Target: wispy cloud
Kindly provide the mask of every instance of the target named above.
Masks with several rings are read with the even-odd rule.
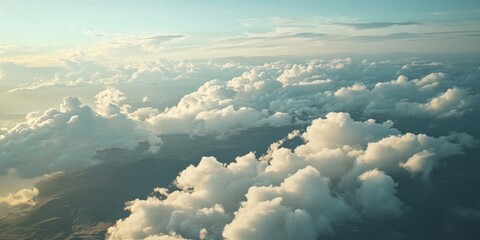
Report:
[[[114,48],[139,46],[144,49],[150,51],[154,51],[163,48],[167,44],[169,44],[186,39],[189,36],[181,34],[157,34],[159,35],[136,36],[120,36],[113,39],[107,41],[102,44],[107,47],[109,46]]]
[[[351,27],[358,30],[371,29],[383,28],[387,28],[393,26],[406,26],[415,25],[419,25],[422,23],[416,22],[364,22],[360,23],[335,23],[334,25]]]

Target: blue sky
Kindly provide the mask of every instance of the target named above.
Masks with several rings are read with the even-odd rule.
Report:
[[[10,41],[14,39],[28,41],[21,36],[37,37],[42,39],[68,33],[72,28],[86,29],[91,28],[100,28],[112,31],[132,32],[145,31],[213,31],[239,28],[238,21],[244,19],[263,17],[276,17],[311,18],[319,16],[333,18],[349,17],[364,21],[417,21],[456,20],[463,18],[478,18],[480,7],[479,1],[454,1],[450,0],[424,1],[364,1],[360,3],[356,1],[254,1],[250,0],[244,1],[141,1],[70,1],[46,0],[28,1],[4,1],[0,3],[1,22],[0,26],[5,35],[1,38]],[[440,16],[432,13],[443,13],[449,16]]]
[[[0,1],[0,61],[13,61],[31,64],[41,62],[55,66],[55,59],[77,57],[97,58],[103,56],[116,60],[134,55],[138,58],[155,58],[159,56],[170,58],[212,58],[245,55],[295,55],[331,53],[377,53],[400,52],[470,52],[478,50],[480,27],[480,4],[473,0],[450,1],[446,0],[426,1],[283,1],[183,1],[91,1],[61,1],[57,0],[17,1]],[[128,57],[130,62],[136,60]]]

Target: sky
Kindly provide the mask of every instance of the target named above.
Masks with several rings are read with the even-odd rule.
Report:
[[[65,238],[86,234],[114,239],[172,238],[203,239],[286,239],[290,238],[315,239],[325,236],[338,236],[345,240],[358,229],[368,231],[372,219],[382,235],[410,239],[418,237],[409,224],[420,215],[430,222],[425,231],[433,239],[457,239],[477,235],[480,218],[480,208],[472,199],[480,199],[476,174],[480,169],[478,154],[480,131],[476,125],[480,120],[480,2],[475,0],[335,1],[262,1],[200,0],[196,1],[44,0],[0,0],[0,238],[23,238],[36,228],[20,227],[24,224],[38,226],[47,219],[64,222],[68,229],[60,229]],[[150,161],[168,161],[151,165],[159,168],[143,172],[139,165]],[[133,185],[122,183],[119,169],[127,169]],[[71,209],[68,220],[56,215],[64,205]],[[86,204],[70,196],[98,199],[98,204]],[[53,228],[42,237],[62,236]],[[105,216],[88,215],[98,207]],[[88,181],[76,181],[85,174],[93,178]],[[420,188],[426,197],[419,199],[416,194]],[[148,190],[138,185],[145,181],[149,183]],[[424,208],[428,203],[440,208]],[[112,190],[106,197],[103,188]],[[72,191],[54,192],[64,188]]]
[[[0,109],[3,115],[24,114],[34,110],[43,110],[62,100],[62,93],[81,97],[91,104],[100,87],[83,87],[38,91],[11,91],[22,86],[28,90],[33,85],[42,86],[52,82],[71,67],[71,62],[90,62],[82,67],[95,65],[114,66],[140,65],[148,61],[156,61],[163,58],[176,61],[196,59],[213,59],[233,57],[272,56],[343,56],[377,54],[468,54],[473,55],[479,51],[478,46],[480,39],[480,7],[477,1],[404,1],[400,2],[368,1],[189,1],[66,1],[51,0],[16,1],[4,0],[0,3]],[[35,98],[38,103],[34,106],[27,106]],[[165,90],[167,96],[174,91]],[[16,102],[14,107],[6,102]],[[200,85],[190,86],[189,91]],[[1,116],[5,122],[7,117]]]
[[[99,58],[110,61],[133,61],[160,56],[176,59],[207,58],[238,56],[299,55],[303,54],[352,53],[425,52],[434,53],[468,52],[474,50],[478,41],[479,4],[475,1],[404,1],[400,3],[379,1],[281,1],[130,1],[7,1],[1,1],[0,10],[0,52],[2,61],[12,61],[35,65],[60,65],[59,59],[73,56],[78,57]],[[104,56],[114,54],[123,60]],[[243,44],[231,44],[243,40]]]

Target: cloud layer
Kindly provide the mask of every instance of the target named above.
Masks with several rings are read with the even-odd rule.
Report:
[[[451,137],[434,138],[423,134],[402,133],[392,127],[392,122],[377,123],[373,120],[361,122],[354,121],[348,113],[331,113],[325,117],[314,120],[304,133],[294,132],[285,139],[271,145],[269,152],[258,160],[253,153],[238,157],[231,164],[223,164],[212,157],[204,157],[197,166],[191,165],[179,174],[175,182],[177,189],[171,192],[164,188],[155,189],[156,195],[143,200],[136,199],[126,204],[130,214],[108,230],[108,239],[160,239],[167,238],[204,239],[219,238],[238,239],[286,239],[290,238],[315,239],[335,231],[335,227],[350,221],[373,218],[388,218],[401,216],[407,207],[397,195],[397,176],[406,174],[416,181],[428,181],[429,174],[442,159],[462,152],[462,144],[453,142]],[[300,136],[304,143],[292,149],[282,147],[284,141]],[[474,140],[466,138],[465,144]]]
[[[19,176],[30,178],[53,172],[75,169],[95,164],[99,161],[95,157],[96,151],[109,148],[120,148],[133,149],[142,141],[147,141],[150,145],[149,151],[154,152],[159,150],[160,139],[155,135],[143,129],[136,123],[128,118],[121,110],[126,107],[120,103],[124,98],[121,92],[111,87],[97,94],[97,111],[92,110],[89,106],[82,105],[78,98],[68,97],[64,98],[59,110],[55,109],[50,109],[42,113],[30,113],[27,117],[26,122],[21,123],[0,136],[0,174],[5,175],[12,168]]]
[[[253,65],[230,61],[215,61],[179,62],[162,60],[131,66],[108,67],[94,62],[65,61],[67,71],[57,74],[54,81],[45,85],[41,82],[36,85],[24,85],[9,94],[16,94],[22,89],[32,89],[66,86],[95,85],[115,85],[132,87],[148,84],[158,88],[161,81],[178,87],[200,85],[196,90],[185,95],[172,106],[163,109],[153,100],[158,96],[136,96],[136,101],[128,101],[122,92],[111,86],[96,95],[95,109],[82,105],[78,99],[70,97],[65,98],[59,110],[51,109],[41,113],[32,113],[27,116],[27,121],[11,129],[3,129],[0,138],[0,173],[5,174],[10,169],[15,169],[22,177],[33,177],[53,172],[97,164],[94,151],[107,148],[136,148],[138,141],[148,141],[154,152],[159,142],[157,135],[183,133],[193,135],[213,134],[218,137],[223,137],[247,128],[267,126],[281,126],[307,123],[332,111],[344,111],[361,118],[381,118],[434,119],[457,118],[477,110],[480,96],[477,92],[480,86],[474,81],[479,75],[478,66],[461,66],[456,62],[438,62],[402,59],[378,61],[345,58],[328,60],[316,59],[305,61],[282,61]],[[402,165],[404,169],[427,176],[430,170],[418,170],[431,168],[430,157],[432,153],[426,150]],[[351,141],[361,141],[348,130]],[[209,80],[214,74],[218,79]],[[7,81],[11,81],[7,73]]]
[[[472,86],[472,82],[463,80],[466,76],[451,76],[442,72],[431,72],[425,68],[439,65],[435,63],[427,63],[398,66],[393,80],[384,79],[392,69],[393,63],[376,63],[366,59],[356,64],[351,58],[327,60],[311,60],[303,64],[294,64],[283,62],[276,62],[252,67],[241,75],[226,81],[216,79],[207,82],[193,92],[184,96],[177,105],[157,113],[152,112],[146,117],[136,117],[137,114],[143,116],[146,109],[140,109],[131,117],[145,120],[150,129],[162,134],[179,133],[195,133],[199,134],[211,132],[222,133],[232,130],[266,125],[279,126],[310,121],[331,111],[344,111],[364,117],[390,117],[430,119],[458,117],[473,111],[480,98],[475,92],[476,86]],[[420,73],[411,74],[411,68],[423,68],[424,75]],[[410,80],[404,73],[419,76]]]

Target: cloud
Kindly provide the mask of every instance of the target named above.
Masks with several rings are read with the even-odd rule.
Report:
[[[140,36],[142,37],[132,36],[119,36],[102,44],[103,46],[109,48],[127,48],[139,46],[142,49],[147,51],[156,52],[164,48],[166,44],[170,44],[179,41],[181,41],[189,37],[189,36],[181,34],[158,34],[160,35]]]
[[[124,98],[121,92],[113,88],[109,88],[97,94],[97,112],[81,103],[76,97],[65,97],[59,109],[50,109],[42,113],[36,112],[28,114],[25,122],[19,124],[0,136],[0,174],[5,175],[10,169],[14,169],[20,176],[30,178],[53,172],[71,170],[96,164],[99,160],[95,158],[96,151],[109,148],[122,148],[133,149],[142,141],[147,141],[150,145],[149,151],[154,152],[159,150],[160,139],[155,135],[141,128],[139,124],[122,113],[123,105],[119,105]]]
[[[343,87],[335,92],[331,109],[353,110],[353,107],[360,107],[366,115],[385,114],[390,114],[398,116],[429,117],[438,118],[444,118],[456,116],[460,116],[471,111],[474,104],[478,100],[478,95],[472,95],[468,93],[468,90],[455,87],[446,89],[445,92],[437,92],[443,88],[437,86],[443,83],[444,73],[432,73],[422,78],[409,81],[407,77],[402,75],[395,80],[388,82],[382,82],[378,83],[371,89],[362,84],[355,84],[350,87]],[[337,104],[341,98],[346,102]]]
[[[463,76],[454,77],[442,72],[431,72],[414,79],[401,74],[393,80],[385,80],[378,77],[379,68],[389,68],[390,63],[375,64],[366,62],[358,64],[350,58],[344,59],[333,59],[329,61],[316,59],[308,61],[304,64],[277,62],[255,66],[238,76],[226,81],[217,79],[206,82],[195,91],[182,97],[178,104],[156,115],[147,109],[133,113],[131,117],[137,119],[144,119],[148,128],[160,134],[184,133],[195,134],[215,133],[220,135],[246,128],[264,126],[280,126],[289,124],[304,123],[332,111],[346,111],[366,117],[381,117],[390,116],[422,119],[449,118],[462,116],[473,111],[480,95],[473,93],[470,83],[462,83],[454,80]],[[447,71],[441,63],[423,65],[434,69],[439,67]],[[135,115],[149,111],[149,116],[140,117]],[[358,75],[365,76],[365,82],[358,82]],[[394,71],[403,71],[407,69],[400,65]]]
[[[136,96],[136,102],[127,114],[129,118],[141,121],[143,126],[157,134],[172,134],[176,133],[199,134],[213,133],[222,136],[250,127],[275,126],[308,122],[331,111],[344,111],[365,117],[383,118],[390,116],[405,118],[426,119],[457,118],[475,111],[480,99],[474,79],[478,66],[473,71],[459,62],[446,62],[406,59],[402,58],[385,61],[357,60],[352,58],[329,59],[313,59],[302,62],[294,61],[284,61],[249,64],[248,59],[243,63],[228,61],[171,61],[164,59],[128,65],[108,66],[97,62],[85,61],[65,61],[66,70],[55,75],[54,78],[26,84],[10,90],[11,95],[22,90],[33,90],[50,87],[121,86],[127,89],[148,85],[150,89],[161,89],[163,101],[171,101],[175,97],[181,97],[180,101],[166,109],[159,107],[157,90]],[[151,100],[140,103],[144,97]],[[212,80],[212,74],[217,78]]]
[[[124,113],[128,111],[128,105],[122,105],[122,103],[126,98],[122,92],[112,87],[109,87],[105,90],[100,92],[95,96],[96,100],[96,112],[101,115],[107,117],[115,117],[116,115]]]
[[[0,216],[9,213],[28,208],[33,206],[36,204],[35,197],[40,193],[36,187],[31,189],[22,189],[15,193],[11,193],[6,196],[0,198]]]
[[[8,195],[4,197],[0,197],[0,204],[5,204],[11,207],[16,207],[24,205],[32,206],[35,205],[33,198],[37,196],[38,194],[38,189],[34,188],[32,189],[24,189],[20,190],[16,193],[12,194],[8,194]]]
[[[160,58],[153,61],[144,61],[137,63],[113,64],[107,64],[101,61],[96,61],[77,58],[62,59],[63,66],[59,68],[30,68],[10,63],[6,63],[2,64],[5,72],[12,76],[16,76],[16,78],[5,79],[16,86],[7,90],[11,93],[28,90],[36,90],[56,87],[61,88],[90,87],[120,85],[140,85],[148,84],[153,87],[163,86],[161,85],[168,81],[172,86],[189,84],[196,85],[200,81],[205,82],[211,78],[212,73],[216,73],[216,77],[227,77],[231,78],[242,72],[245,67],[233,62],[227,64],[205,61],[198,62],[188,61],[174,61],[163,58]]]
[[[431,100],[422,106],[426,111],[431,112],[441,112],[440,117],[447,117],[453,115],[461,115],[463,111],[468,111],[471,96],[468,95],[467,91],[460,89],[454,87],[449,89],[445,92],[437,97],[432,98]]]
[[[372,53],[411,52],[437,53],[442,52],[453,52],[447,47],[462,42],[463,48],[478,51],[471,47],[479,32],[465,27],[441,26],[437,23],[403,22],[384,22],[344,23],[327,20],[322,21],[314,20],[291,20],[280,18],[262,18],[252,19],[243,23],[247,30],[243,32],[228,36],[221,36],[213,40],[205,49],[216,56],[236,52],[242,56],[261,56],[292,55],[301,56],[329,54],[338,54],[339,52]]]
[[[176,190],[171,191],[164,188],[155,189],[156,195],[143,200],[137,199],[127,203],[128,217],[117,221],[115,225],[108,229],[108,239],[165,238],[171,236],[192,239],[263,239],[268,238],[289,239],[294,238],[315,239],[335,232],[337,226],[353,221],[374,218],[393,218],[401,216],[408,206],[401,199],[397,189],[399,172],[404,173],[413,180],[418,180],[416,172],[429,172],[445,158],[462,152],[463,144],[449,141],[450,137],[431,137],[421,134],[402,133],[393,127],[391,122],[377,123],[373,120],[361,122],[354,121],[348,113],[331,113],[312,122],[303,134],[296,131],[283,140],[273,144],[267,154],[257,159],[253,153],[238,157],[232,163],[222,164],[213,157],[203,157],[197,166],[190,165],[178,175],[175,182]],[[301,136],[303,143],[291,149],[282,146],[287,140]],[[417,164],[422,157],[431,160],[431,165]]]
[[[317,170],[311,166],[307,166],[288,177],[278,186],[269,186],[251,187],[245,197],[248,200],[242,204],[231,223],[227,224],[222,234],[224,238],[233,239],[241,239],[245,237],[249,239],[264,239],[268,238],[283,239],[289,239],[297,237],[304,239],[315,239],[319,233],[329,233],[331,230],[331,222],[339,220],[349,215],[350,208],[345,202],[340,199],[333,197],[330,191],[330,182],[328,178],[323,178]]]
[[[181,133],[205,134],[209,132],[222,133],[234,132],[245,128],[268,125],[275,126],[281,126],[291,123],[290,117],[282,112],[270,112],[266,109],[259,109],[249,105],[245,105],[240,102],[235,101],[236,88],[247,88],[254,91],[255,87],[263,88],[269,86],[263,86],[260,82],[257,86],[235,85],[230,85],[218,80],[213,80],[206,83],[195,92],[185,95],[176,106],[167,109],[162,113],[147,119],[146,122],[155,131],[162,134]]]
[[[345,53],[345,52],[366,54],[377,53],[385,54],[402,52],[443,53],[478,51],[475,44],[478,40],[478,30],[473,27],[477,21],[476,19],[458,19],[447,24],[441,21],[419,22],[412,21],[376,22],[355,22],[359,19],[340,17],[325,18],[314,15],[304,19],[297,19],[286,16],[269,17],[239,20],[243,27],[234,29],[230,31],[217,31],[213,33],[195,34],[190,35],[184,32],[160,33],[132,33],[126,34],[108,33],[100,29],[84,30],[77,29],[77,34],[86,35],[84,41],[86,45],[63,49],[59,46],[50,45],[33,47],[23,46],[4,46],[0,51],[6,53],[6,57],[1,59],[34,65],[58,64],[59,59],[81,58],[85,60],[94,60],[104,62],[117,63],[140,62],[146,59],[152,60],[157,58],[159,54],[165,57],[176,59],[188,59],[215,58],[239,56],[268,56],[289,55],[304,56]],[[452,45],[458,46],[452,49]]]
[[[362,30],[367,29],[386,28],[393,26],[405,26],[414,25],[418,25],[421,23],[415,22],[368,22],[364,23],[336,23],[335,25],[351,27],[355,29]]]
[[[395,195],[397,192],[395,183],[392,177],[388,176],[384,172],[374,169],[364,173],[358,177],[361,185],[355,192],[356,197],[362,212],[369,216],[378,217],[384,217],[385,215],[400,216],[403,210],[403,204]]]
[[[143,57],[144,58],[153,59],[157,58],[155,55],[173,50],[177,44],[188,38],[188,35],[175,33],[161,34],[143,34],[135,35],[113,34],[107,34],[101,33],[99,39],[100,41],[90,45],[60,50],[61,58],[71,59],[74,58],[81,58],[85,60],[92,60],[113,62],[117,62],[121,59],[128,59],[131,61],[124,61],[123,63],[135,61],[136,62]],[[89,33],[93,35],[97,33]]]

